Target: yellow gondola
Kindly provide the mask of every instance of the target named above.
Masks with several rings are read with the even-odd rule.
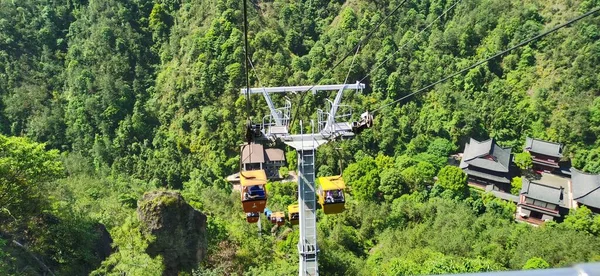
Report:
[[[275,212],[271,217],[272,222],[280,226],[284,225],[285,223],[285,216],[284,212]]]
[[[345,183],[341,176],[331,176],[329,177],[319,177],[318,179],[320,184],[319,191],[319,201],[325,214],[334,214],[339,213],[345,210],[345,198],[343,190],[345,189]]]
[[[267,180],[266,174],[264,170],[253,170],[251,171],[245,171],[240,174],[240,183],[242,188],[241,197],[244,212],[249,213],[260,213],[264,211],[266,205],[267,197],[267,193],[265,187]]]
[[[288,206],[288,218],[292,225],[297,225],[299,222],[299,205],[297,204],[293,204]]]

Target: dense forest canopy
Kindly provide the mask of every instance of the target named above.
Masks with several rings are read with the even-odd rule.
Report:
[[[244,140],[244,125],[249,114],[257,123],[269,112],[262,97],[251,97],[251,111],[239,91],[245,84],[242,1],[232,0],[62,0],[22,1],[0,0],[0,274],[37,275],[49,270],[62,275],[129,273],[133,275],[162,274],[164,258],[149,256],[145,250],[154,238],[142,233],[135,210],[143,192],[159,189],[179,190],[189,204],[207,215],[207,254],[204,261],[185,273],[200,275],[244,274],[251,275],[297,274],[297,227],[280,227],[270,235],[265,221],[263,236],[256,236],[256,225],[246,224],[237,193],[224,178],[239,170],[239,146]],[[491,139],[520,153],[527,136],[566,144],[564,154],[578,170],[600,174],[600,17],[598,13],[546,37],[490,61],[425,92],[390,105],[376,114],[374,126],[350,141],[332,143],[319,149],[317,163],[319,175],[343,174],[349,188],[346,212],[332,217],[319,213],[320,272],[326,275],[408,275],[554,267],[600,260],[600,219],[584,207],[573,212],[561,223],[548,223],[538,228],[514,222],[515,205],[467,188],[463,172],[446,165],[448,155],[461,151],[469,138]],[[255,70],[248,72],[252,86],[333,84],[364,79],[366,90],[343,97],[357,114],[397,100],[424,86],[568,20],[600,6],[600,0],[459,0],[426,0],[328,1],[248,0],[249,54]],[[324,108],[329,94],[289,95],[293,113],[299,113],[291,131],[299,131],[298,120],[316,119],[315,108]],[[268,185],[270,209],[284,210],[295,201],[295,184],[274,182]],[[112,254],[99,254],[97,242],[107,229],[113,240]],[[358,54],[329,69],[368,35]],[[295,153],[288,148],[288,169],[295,170]],[[370,35],[370,31],[403,2],[402,6]],[[274,94],[275,104],[282,107],[285,97]]]

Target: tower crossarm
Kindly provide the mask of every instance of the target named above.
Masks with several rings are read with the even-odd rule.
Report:
[[[354,84],[339,84],[331,85],[297,86],[269,87],[261,88],[250,88],[250,94],[271,93],[280,93],[303,92],[311,91],[314,93],[321,91],[329,91],[340,90],[341,88],[350,89],[364,89],[366,84],[360,83]],[[246,88],[241,89],[241,94],[246,95]]]

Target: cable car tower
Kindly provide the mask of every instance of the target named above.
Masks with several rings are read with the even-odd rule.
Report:
[[[261,138],[273,141],[278,139],[297,151],[298,161],[298,190],[299,224],[300,234],[298,246],[299,258],[299,275],[318,275],[318,258],[319,248],[317,244],[316,214],[317,204],[315,181],[315,174],[316,148],[336,138],[348,139],[368,127],[372,126],[372,116],[367,112],[363,113],[359,122],[337,122],[335,118],[350,119],[352,114],[350,109],[339,115],[338,111],[341,107],[350,108],[341,104],[343,92],[350,89],[361,90],[365,88],[364,84],[358,82],[355,84],[319,85],[258,88],[245,89],[241,89],[241,93],[247,96],[254,94],[262,94],[270,110],[270,114],[264,117],[261,125],[252,127],[259,128]],[[323,91],[338,91],[333,102],[329,101],[329,110],[317,110],[318,120],[316,127],[314,121],[310,121],[311,133],[303,133],[304,129],[303,123],[300,119],[300,134],[289,134],[289,128],[291,104],[288,100],[283,108],[276,109],[268,93],[304,92],[308,94],[309,90],[314,94]]]

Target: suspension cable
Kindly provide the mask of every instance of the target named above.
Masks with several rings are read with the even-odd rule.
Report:
[[[264,91],[264,88],[261,83],[261,78],[259,76],[258,72],[254,66],[251,60],[249,58],[248,61],[257,79],[257,82],[258,86],[263,88]],[[248,89],[247,91],[249,91]],[[247,94],[249,94],[248,92]]]
[[[352,69],[357,55],[360,49],[360,44],[359,47],[356,48],[356,51],[354,55],[349,68],[346,76],[343,83],[344,85],[346,84]]]
[[[323,74],[321,76],[311,87],[303,92],[298,102],[298,105],[290,123],[291,126],[299,114],[300,106],[307,92],[314,88],[324,77],[330,73],[343,62],[353,53],[356,52],[357,54],[362,44],[367,42],[370,38],[379,28],[382,24],[400,9],[407,0],[403,0],[397,7],[382,20],[378,24],[374,26],[366,36],[358,42],[354,48],[350,51],[332,67]]]
[[[247,0],[244,0],[243,7],[243,18],[244,22],[243,26],[244,30],[244,47],[245,63],[244,61],[245,67],[245,75],[246,91],[250,91],[249,78],[249,68],[248,61],[249,57],[248,36],[248,31],[247,8]],[[250,94],[246,92],[246,112],[248,122],[250,122],[251,103],[250,102]]]
[[[254,66],[252,61],[249,59],[248,61],[253,71],[255,76],[256,76],[258,86],[262,88],[265,94],[266,93],[267,93],[264,86],[262,86],[261,78],[259,76],[258,72]],[[248,89],[247,91],[249,91]],[[285,119],[284,117],[283,119]]]
[[[564,23],[560,24],[545,32],[539,34],[531,38],[521,42],[516,45],[509,48],[503,51],[497,53],[488,58],[477,62],[468,67],[447,76],[407,95],[399,99],[383,105],[372,111],[374,113],[386,107],[401,101],[416,94],[426,91],[432,87],[438,84],[446,81],[456,76],[464,73],[480,65],[505,54],[513,50],[528,44],[535,40],[542,38],[560,29],[570,25],[574,23],[599,11],[600,11],[600,7],[599,7],[572,19]]]
[[[244,37],[245,73],[246,91],[249,91],[250,87],[249,82],[249,72],[248,59],[249,55],[248,38],[248,31],[247,8],[247,0],[243,0],[243,18]],[[240,175],[245,178],[249,178],[243,174],[242,165],[243,158],[244,152],[245,147],[250,145],[254,137],[251,129],[252,125],[250,113],[251,111],[251,106],[249,92],[246,95],[246,113],[247,117],[245,139],[246,137],[246,144],[242,146],[241,150],[240,165]],[[248,152],[249,161],[251,164],[252,148],[251,146]]]
[[[441,18],[452,9],[460,2],[463,0],[458,0],[458,1],[454,3],[451,7],[446,10],[435,19],[428,25],[412,37],[409,41],[402,45],[393,53],[386,59],[378,65],[369,71],[369,73],[364,76],[359,82],[361,82],[371,75],[374,72],[386,63],[399,52],[405,47],[411,43],[419,36],[425,31],[434,25],[435,22]]]

